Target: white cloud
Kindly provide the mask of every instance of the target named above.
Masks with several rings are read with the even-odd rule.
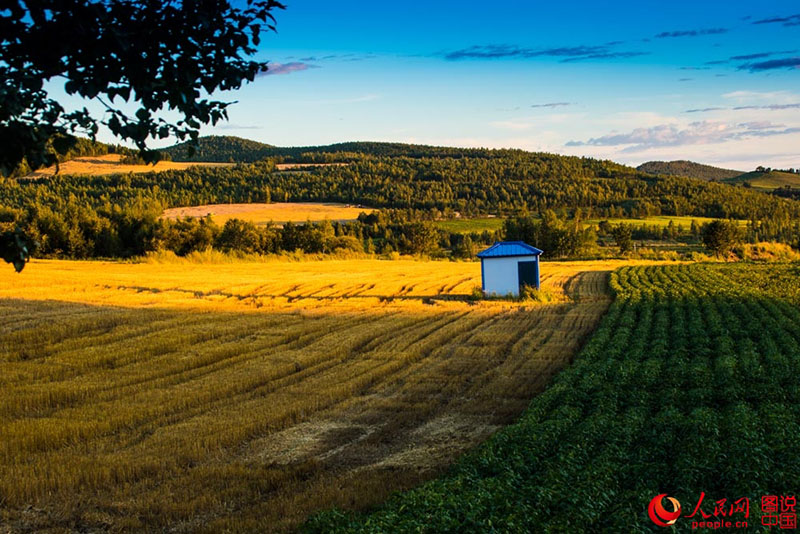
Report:
[[[769,121],[751,121],[747,122],[739,123],[738,126],[749,130],[761,130],[781,128],[785,128],[785,125],[781,124],[776,124]]]
[[[625,133],[612,132],[603,136],[591,138],[586,141],[570,141],[565,146],[604,146],[619,147],[626,152],[637,152],[647,148],[724,143],[728,141],[758,137],[780,136],[800,133],[800,127],[786,127],[762,121],[734,124],[718,121],[697,121],[684,126],[676,124],[662,124],[650,127],[637,128]]]
[[[646,161],[658,161],[689,160],[721,167],[746,171],[755,169],[758,165],[763,165],[778,168],[798,167],[798,160],[796,149],[797,139],[789,135],[782,138],[771,138],[768,143],[746,140],[732,141],[724,144],[724,150],[720,150],[720,145],[693,145],[677,147],[655,147],[644,149],[635,153],[621,151],[614,147],[565,147],[557,151],[564,154],[608,159],[628,165],[636,166]]]
[[[761,101],[768,100],[773,101],[777,100],[782,102],[790,100],[797,100],[798,96],[793,94],[789,91],[782,91],[762,92],[742,90],[722,94],[722,98],[740,101],[756,100]]]

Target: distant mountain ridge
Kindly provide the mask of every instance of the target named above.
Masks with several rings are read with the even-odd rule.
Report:
[[[679,176],[684,176],[709,181],[722,181],[742,175],[745,171],[726,169],[698,163],[686,160],[677,160],[673,161],[652,161],[644,163],[638,166],[636,170],[653,174],[657,174]]]
[[[304,155],[313,154],[368,154],[374,156],[393,157],[397,156],[420,157],[492,157],[524,152],[516,149],[503,149],[491,150],[479,148],[459,148],[389,142],[358,141],[337,143],[329,145],[290,147],[280,147],[232,136],[208,136],[199,138],[197,151],[193,156],[189,156],[189,141],[160,150],[170,156],[173,161],[220,162],[233,162],[249,163],[272,157],[297,159]]]

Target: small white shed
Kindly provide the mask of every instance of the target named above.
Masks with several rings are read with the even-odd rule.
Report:
[[[520,241],[511,241],[509,242],[496,242],[489,248],[476,255],[481,259],[482,287],[484,294],[509,295],[518,296],[522,285],[528,285],[540,289],[539,257],[544,251]]]

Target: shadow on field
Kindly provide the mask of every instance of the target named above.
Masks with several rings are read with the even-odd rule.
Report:
[[[235,293],[218,290],[205,291],[185,289],[176,287],[164,289],[144,286],[106,285],[105,289],[130,290],[140,293],[150,293],[157,294],[165,292],[174,292],[188,294],[199,299],[218,296],[244,301],[257,298],[274,299],[285,298],[290,302],[302,300],[309,300],[322,302],[329,301],[376,299],[381,302],[404,301],[419,301],[423,303],[436,300],[443,301],[473,303],[480,299],[468,294],[456,294],[407,295],[402,293],[391,295],[360,294],[324,295],[292,295],[288,292],[280,294],[257,293],[245,294]]]

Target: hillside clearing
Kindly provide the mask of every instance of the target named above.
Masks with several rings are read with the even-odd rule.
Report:
[[[178,219],[186,217],[196,218],[211,215],[216,223],[223,224],[228,220],[235,218],[251,222],[257,225],[265,225],[271,222],[277,223],[331,220],[345,221],[354,220],[362,213],[371,213],[374,209],[335,203],[245,203],[243,204],[209,204],[196,206],[172,208],[165,210],[162,216],[168,219]]]
[[[756,190],[770,191],[778,188],[785,187],[796,188],[800,187],[800,174],[778,171],[763,172],[753,171],[724,181],[727,183],[734,184],[742,184],[746,183]]]
[[[358,509],[381,501],[393,490],[410,487],[441,472],[456,456],[514,419],[555,373],[571,360],[608,307],[607,277],[618,262],[556,262],[543,264],[543,286],[573,300],[542,304],[466,300],[480,279],[480,264],[417,261],[341,260],[297,263],[279,262],[208,265],[33,261],[22,274],[0,280],[0,433],[0,492],[4,499],[0,528],[95,530],[263,531],[291,529],[313,511],[334,505]]]
[[[170,170],[184,170],[193,166],[220,167],[231,166],[233,163],[208,163],[161,161],[153,165],[135,165],[121,163],[122,155],[118,154],[105,154],[107,155],[78,157],[59,165],[59,175],[88,175],[92,176],[107,175],[122,173],[146,173]],[[57,168],[53,166],[37,170],[22,179],[34,179],[54,176]]]

